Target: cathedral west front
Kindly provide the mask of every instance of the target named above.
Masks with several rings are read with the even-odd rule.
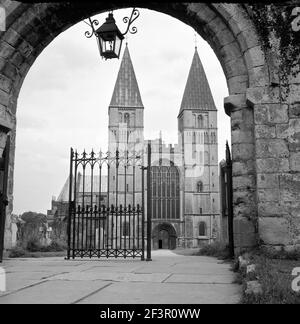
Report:
[[[128,154],[141,154],[145,166],[147,162],[147,150],[151,147],[151,185],[144,185],[147,181],[146,176],[136,171],[136,167],[131,165],[119,165],[117,175],[113,165],[107,175],[100,176],[101,198],[102,203],[108,203],[115,202],[124,206],[140,204],[151,204],[151,209],[145,208],[147,218],[147,210],[151,210],[152,236],[152,249],[173,249],[177,247],[196,247],[213,242],[218,236],[220,223],[217,127],[217,111],[206,76],[196,47],[193,57],[181,103],[178,107],[178,144],[166,144],[161,136],[154,140],[144,139],[144,111],[144,107],[129,50],[126,45],[108,111],[108,152],[117,152],[121,155]],[[48,216],[64,218],[67,209],[69,178],[57,199],[52,199],[52,209],[48,212]],[[147,197],[147,190],[151,190],[151,201],[145,202],[143,197]],[[123,224],[122,236],[126,236],[126,229],[128,224]],[[89,181],[87,177],[81,177],[85,185]]]

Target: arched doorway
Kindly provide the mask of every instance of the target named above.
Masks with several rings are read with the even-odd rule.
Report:
[[[176,247],[176,242],[177,236],[175,228],[169,223],[161,223],[163,224],[159,224],[154,228],[152,238],[152,243],[153,249],[175,249]]]
[[[167,230],[160,230],[158,234],[158,248],[161,249],[169,249],[169,234]]]

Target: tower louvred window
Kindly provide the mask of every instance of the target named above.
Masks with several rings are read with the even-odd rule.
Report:
[[[128,124],[126,125],[129,126],[130,126],[130,114],[129,113],[125,113],[124,116],[124,123]]]
[[[198,193],[203,192],[203,185],[202,181],[198,181],[197,184],[197,192],[200,192]]]

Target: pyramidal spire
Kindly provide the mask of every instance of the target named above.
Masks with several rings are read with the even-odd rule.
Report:
[[[188,77],[183,96],[179,113],[180,115],[183,110],[216,110],[215,104],[212,95],[209,84],[207,80],[205,72],[198,53],[196,45],[195,47],[195,51],[192,62]]]
[[[128,47],[126,42],[126,47],[123,56],[120,68],[118,74],[110,104],[110,107],[138,107],[143,108],[143,104],[141,98],[135,74],[129,52]]]

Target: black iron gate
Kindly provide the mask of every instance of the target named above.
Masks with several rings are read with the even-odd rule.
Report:
[[[68,242],[68,259],[80,257],[99,258],[128,258],[128,257],[145,259],[145,246],[147,246],[147,253],[146,260],[151,260],[151,210],[148,214],[147,220],[145,220],[145,180],[148,188],[151,183],[148,179],[150,175],[151,149],[149,145],[146,152],[131,152],[117,150],[113,153],[97,153],[92,151],[89,155],[85,151],[81,154],[72,150],[71,148],[69,186]],[[151,190],[147,190],[147,206],[150,199]],[[147,167],[144,166],[144,160],[148,160]]]
[[[6,216],[6,207],[8,204],[7,192],[8,172],[9,163],[10,143],[10,136],[7,136],[6,144],[5,149],[4,149],[2,158],[0,160],[0,262],[2,262],[4,245],[5,224]]]
[[[233,258],[234,254],[234,246],[233,223],[233,200],[232,177],[232,161],[229,146],[227,141],[226,144],[226,159],[225,164],[221,165],[220,172],[220,176],[221,180],[220,183],[221,205],[221,215],[222,219],[227,219],[227,231],[226,235],[227,237],[230,254]]]

